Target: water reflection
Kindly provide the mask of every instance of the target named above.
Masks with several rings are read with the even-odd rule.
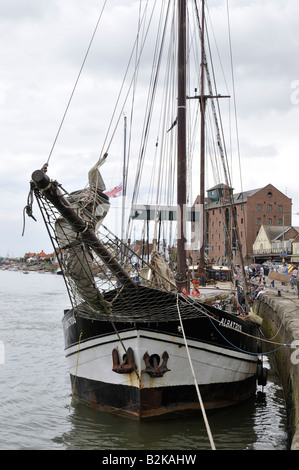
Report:
[[[76,401],[69,416],[70,430],[60,437],[55,439],[55,443],[62,445],[65,449],[106,450],[210,450],[210,444],[202,417],[172,419],[156,422],[140,422],[122,418],[112,414],[96,410],[91,406]],[[286,431],[286,413],[282,390],[278,384],[270,380],[263,391],[258,391],[255,396],[245,402],[234,407],[208,413],[208,418],[215,445],[217,450],[286,450],[288,446],[288,437]]]

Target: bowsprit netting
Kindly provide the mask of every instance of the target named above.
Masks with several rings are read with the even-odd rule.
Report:
[[[177,290],[174,278],[166,263],[158,252],[154,252],[150,264],[143,261],[130,246],[124,243],[101,224],[97,232],[97,240],[105,249],[104,261],[95,244],[93,231],[89,237],[88,232],[76,232],[56,208],[48,199],[43,191],[35,189],[34,192],[51,240],[62,270],[72,304],[77,315],[97,320],[130,321],[135,322],[166,321],[177,320]],[[68,194],[58,183],[54,183],[59,187],[60,195],[60,200],[66,200],[79,217],[88,222],[86,227],[95,227],[98,221],[93,214],[90,207],[95,207],[94,196],[86,191]],[[182,317],[190,318],[202,315],[197,308],[181,299],[182,307]],[[98,204],[104,206],[107,202],[103,194],[99,194]]]

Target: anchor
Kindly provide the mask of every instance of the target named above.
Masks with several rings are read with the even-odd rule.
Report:
[[[118,349],[114,348],[112,354],[113,366],[112,371],[121,374],[129,373],[133,372],[136,368],[136,366],[134,360],[134,356],[133,351],[129,346],[126,353],[123,357],[123,361],[120,365]]]
[[[159,365],[160,357],[156,354],[151,355],[153,356],[149,356],[148,352],[145,353],[143,357],[145,364],[146,368],[143,372],[148,374],[152,377],[162,377],[166,372],[171,370],[167,367],[167,364],[169,357],[168,353],[165,351],[162,356],[162,362],[160,366]]]

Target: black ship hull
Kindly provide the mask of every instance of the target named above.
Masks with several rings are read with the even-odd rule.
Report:
[[[72,309],[66,312],[63,319],[66,357],[69,365],[72,388],[75,396],[103,409],[138,419],[156,418],[161,416],[193,413],[200,410],[200,406],[193,376],[190,365],[191,361],[205,409],[213,409],[233,405],[248,398],[255,393],[260,364],[258,356],[260,344],[257,338],[258,328],[256,324],[210,306],[206,306],[210,315],[184,320],[184,329],[187,346],[180,330],[180,320],[147,322],[120,322],[98,321],[74,315]]]

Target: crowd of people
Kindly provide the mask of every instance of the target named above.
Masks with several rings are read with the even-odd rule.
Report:
[[[280,289],[282,286],[289,287],[295,291],[297,288],[298,297],[299,299],[299,272],[297,266],[289,263],[275,263],[270,262],[262,264],[253,264],[245,267],[245,272],[251,284],[251,293],[253,299],[257,298],[260,294],[265,293],[269,287]],[[197,279],[193,279],[190,289],[190,294],[193,295],[200,295],[200,283]],[[281,280],[273,280],[268,276],[272,272],[287,275],[285,281]],[[240,266],[236,266],[234,270],[234,275],[237,280],[242,279],[243,275]],[[187,295],[189,295],[185,290],[183,292]]]
[[[275,287],[279,288],[285,286],[289,286],[293,291],[296,287],[299,294],[298,284],[299,282],[299,276],[298,269],[296,266],[289,263],[284,263],[280,265],[273,265],[272,263],[268,263],[264,265],[256,265],[255,272],[251,272],[250,279],[255,286],[253,297],[257,298],[263,291],[264,293],[267,286],[267,282],[269,283],[268,286],[273,288]],[[270,275],[271,271],[280,274],[282,274],[287,276],[285,281],[281,279],[277,281],[273,279],[265,279]]]

